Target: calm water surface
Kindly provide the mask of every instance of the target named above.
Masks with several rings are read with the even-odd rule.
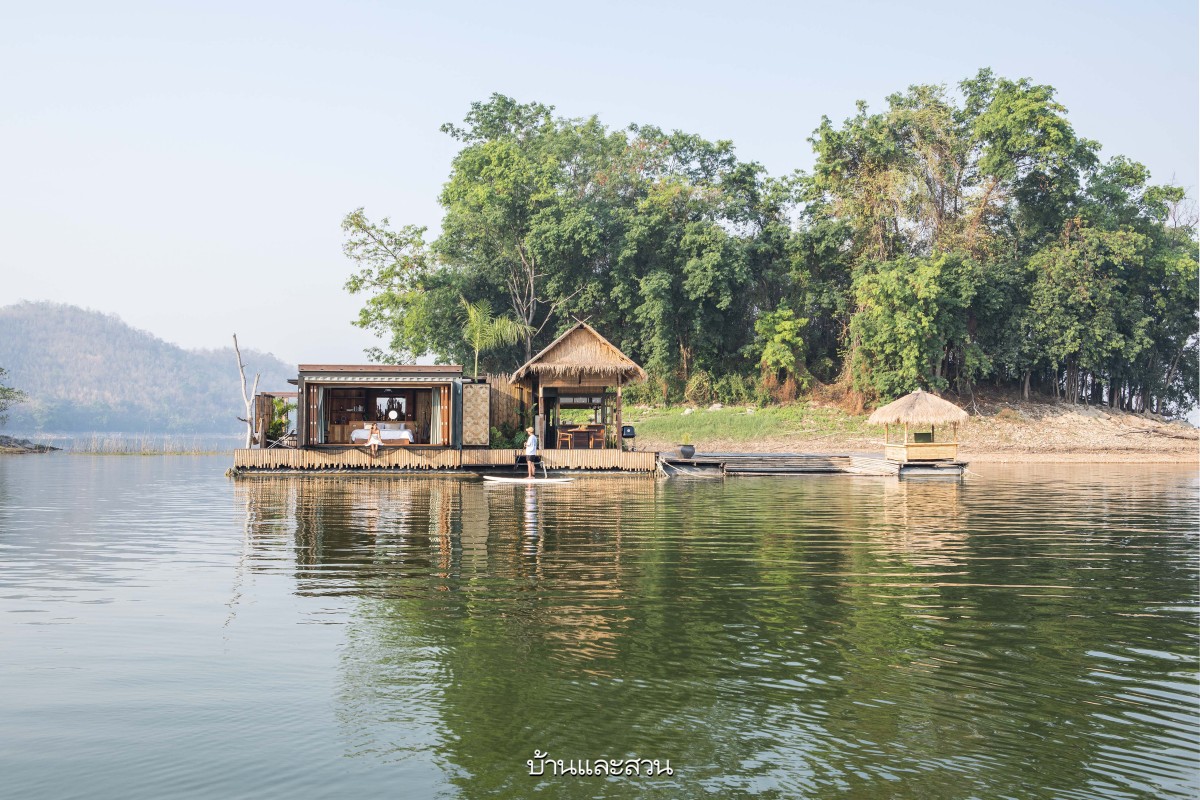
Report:
[[[17,798],[546,797],[1150,798],[1198,795],[1198,481],[1194,467],[1102,466],[981,466],[962,484],[835,476],[689,481],[597,476],[561,486],[486,486],[476,479],[269,477],[234,482],[222,477],[229,457],[91,457],[64,455],[0,457],[0,795]],[[531,777],[526,763],[538,749],[555,759],[670,759],[673,777]]]

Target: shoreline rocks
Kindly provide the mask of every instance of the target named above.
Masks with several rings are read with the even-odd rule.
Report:
[[[0,453],[16,454],[33,453],[43,453],[57,451],[61,449],[53,446],[34,443],[27,439],[20,439],[10,436],[0,435]]]

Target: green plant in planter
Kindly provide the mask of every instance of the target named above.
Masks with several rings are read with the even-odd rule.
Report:
[[[681,436],[681,442],[679,446],[679,450],[681,457],[689,459],[695,455],[695,449],[691,442],[691,434],[685,434]]]

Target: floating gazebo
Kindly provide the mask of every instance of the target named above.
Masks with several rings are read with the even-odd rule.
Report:
[[[536,398],[538,412],[535,425],[544,447],[552,449],[600,449],[619,444],[621,437],[622,389],[625,385],[646,380],[647,374],[641,367],[584,321],[578,322],[518,369],[511,377],[511,383],[523,386]],[[581,425],[568,422],[560,413],[565,409],[591,409],[591,423]]]
[[[869,424],[883,425],[885,429],[885,456],[888,460],[900,463],[921,462],[955,461],[957,457],[957,424],[969,420],[969,415],[959,407],[933,394],[917,390],[876,410],[868,419]],[[950,440],[937,441],[937,426],[951,425]],[[896,443],[890,433],[893,426],[903,426],[903,438]]]

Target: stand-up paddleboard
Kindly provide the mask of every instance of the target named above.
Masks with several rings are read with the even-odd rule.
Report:
[[[498,476],[485,475],[481,477],[486,481],[502,483],[535,484],[550,483],[569,483],[575,479],[570,477],[556,478],[503,477]]]

